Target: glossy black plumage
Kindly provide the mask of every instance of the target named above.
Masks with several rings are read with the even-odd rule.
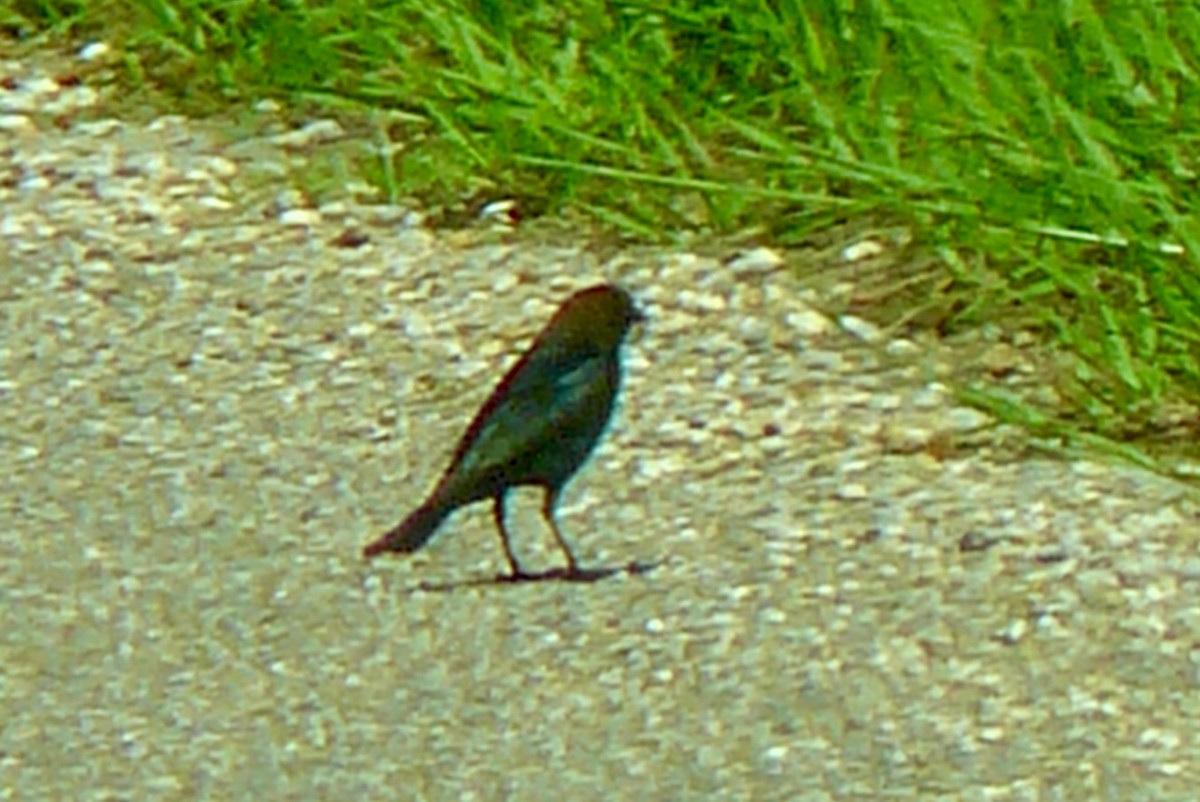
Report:
[[[592,452],[611,416],[621,377],[619,349],[631,325],[643,317],[626,291],[613,285],[600,285],[576,293],[565,302],[480,409],[457,446],[449,466],[429,498],[398,525],[363,550],[367,558],[389,551],[409,553],[421,548],[455,509],[479,500],[493,499],[495,518],[513,578],[526,576],[513,552],[505,523],[505,500],[508,489],[523,485],[541,486],[545,491],[543,513],[566,557],[568,575],[582,572],[553,515],[560,491]]]

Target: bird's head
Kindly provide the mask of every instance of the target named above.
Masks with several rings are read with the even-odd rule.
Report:
[[[603,351],[613,350],[618,347],[632,325],[645,320],[645,316],[625,290],[615,285],[603,284],[579,291],[566,300],[546,327],[543,336],[570,343],[574,346]]]

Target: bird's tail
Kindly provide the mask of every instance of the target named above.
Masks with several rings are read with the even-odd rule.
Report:
[[[375,541],[365,547],[363,556],[370,558],[384,552],[412,553],[422,547],[434,534],[449,513],[443,506],[427,502],[411,513],[402,522]]]

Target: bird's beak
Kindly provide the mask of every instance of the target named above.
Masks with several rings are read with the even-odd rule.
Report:
[[[634,324],[647,322],[648,318],[644,311],[638,306],[634,305],[631,310],[630,319]]]

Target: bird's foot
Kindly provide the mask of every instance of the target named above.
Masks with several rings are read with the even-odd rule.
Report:
[[[528,572],[521,569],[505,574],[451,582],[421,582],[415,589],[425,592],[447,592],[472,587],[503,585],[530,584],[553,581],[591,583],[621,574],[636,575],[646,574],[663,564],[664,559],[651,562],[634,561],[624,565],[599,568],[561,567],[539,572]]]
[[[625,570],[625,567],[586,569],[580,568],[559,567],[536,572],[515,572],[497,575],[495,581],[502,584],[512,584],[546,582],[558,581],[587,583],[610,577]]]
[[[497,574],[494,581],[501,584],[513,584],[517,583],[538,581],[545,578],[542,574],[527,572],[523,570],[519,570],[504,574]]]
[[[522,570],[496,576],[496,581],[500,583],[513,583],[556,581],[590,583],[609,578],[619,574],[640,575],[648,573],[663,564],[661,560],[652,562],[633,561],[625,565],[585,568],[577,564],[533,573]]]

